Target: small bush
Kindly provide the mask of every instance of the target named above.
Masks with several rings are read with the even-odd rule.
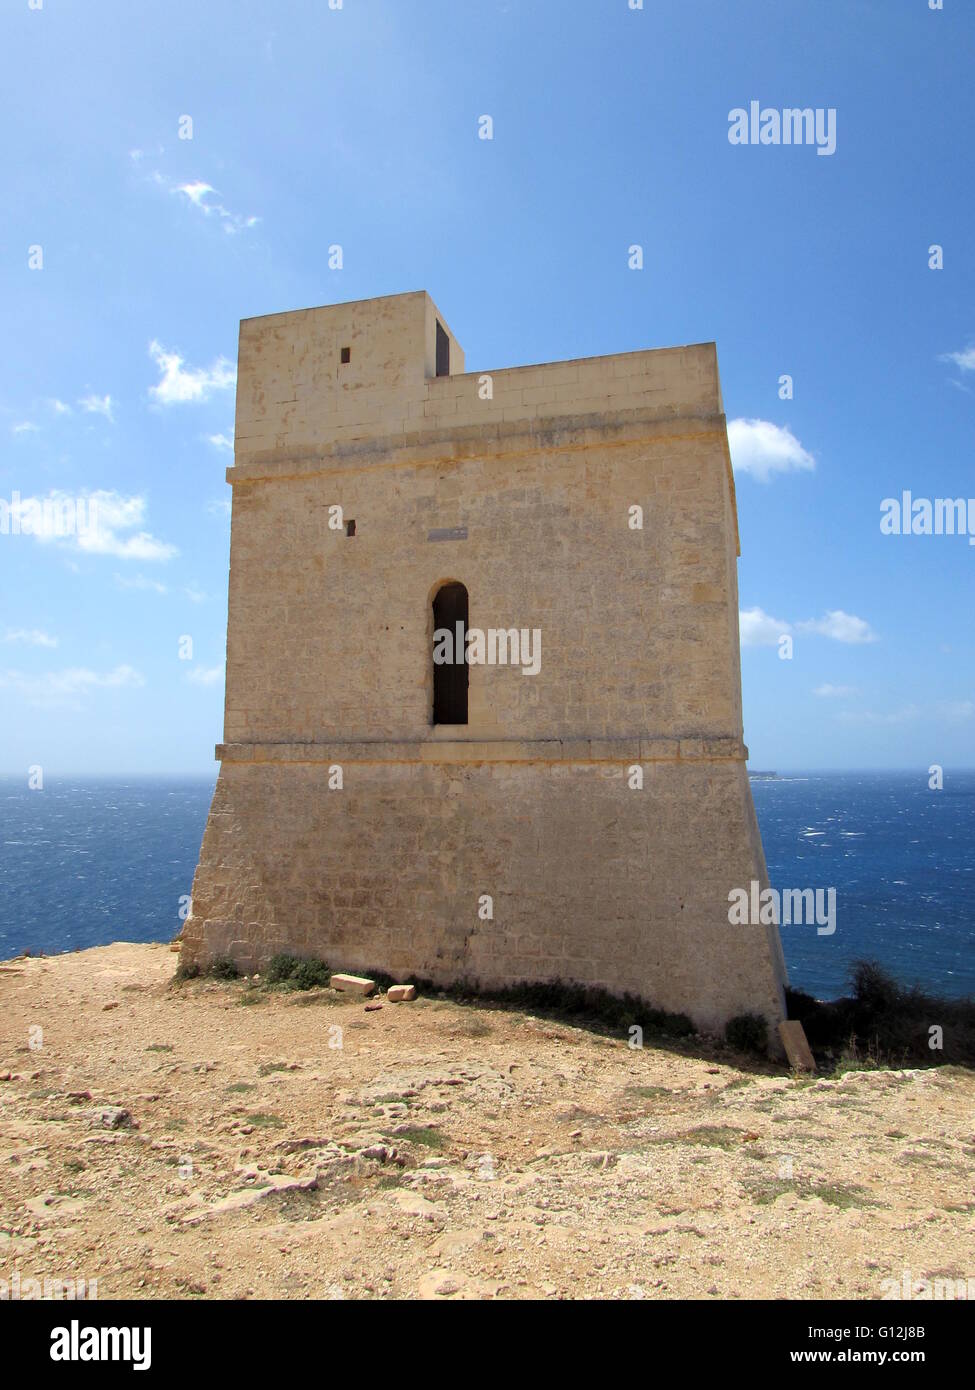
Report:
[[[269,985],[278,985],[288,989],[307,990],[328,985],[331,973],[326,963],[314,958],[306,959],[284,953],[273,956],[263,975],[264,982]]]
[[[297,989],[306,990],[328,986],[331,972],[325,963],[316,959],[302,961],[291,976],[291,982]]]
[[[230,980],[238,978],[239,972],[235,963],[230,958],[218,958],[213,961],[207,972],[212,977],[219,980]]]
[[[264,971],[262,977],[265,983],[270,985],[282,983],[291,978],[296,969],[302,964],[301,959],[295,956],[282,953],[272,957]]]
[[[754,1053],[766,1053],[768,1044],[768,1026],[765,1017],[755,1013],[743,1013],[729,1020],[725,1029],[725,1039],[728,1045],[739,1051]]]

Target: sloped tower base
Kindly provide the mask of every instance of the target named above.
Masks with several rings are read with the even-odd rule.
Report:
[[[231,958],[243,972],[260,971],[279,952],[318,957],[336,969],[425,978],[444,984],[466,979],[485,987],[554,979],[637,995],[657,1007],[688,1014],[702,1030],[716,1030],[735,1014],[756,1010],[775,1023],[783,1017],[784,970],[775,929],[728,923],[728,889],[767,880],[744,764],[700,759],[647,763],[643,789],[630,788],[626,764],[606,761],[348,762],[345,749],[342,790],[331,789],[328,763],[224,761],[208,824],[183,939],[184,961],[205,966],[218,958]],[[496,745],[495,755],[528,757],[530,750]]]

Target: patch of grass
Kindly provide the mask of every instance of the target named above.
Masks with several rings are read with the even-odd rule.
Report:
[[[272,1062],[259,1065],[259,1075],[263,1077],[276,1072],[282,1072],[290,1070],[288,1064],[281,1062]]]
[[[740,1146],[745,1131],[729,1126],[715,1126],[701,1125],[684,1132],[678,1136],[678,1141],[706,1147],[712,1147],[729,1150]]]
[[[495,1030],[484,1019],[472,1018],[472,1019],[459,1021],[451,1030],[451,1036],[457,1037],[476,1038],[491,1036]]]
[[[174,1050],[173,1045],[165,1044],[151,1044],[146,1047],[145,1051],[149,1052],[170,1053]]]
[[[434,1126],[414,1126],[407,1129],[401,1130],[395,1135],[396,1139],[434,1150],[441,1150],[447,1146],[447,1140]]]
[[[255,1084],[249,1083],[239,1082],[233,1083],[226,1087],[226,1093],[244,1093],[258,1089]]]
[[[745,1184],[746,1189],[755,1205],[769,1205],[785,1194],[793,1193],[800,1199],[818,1198],[827,1204],[842,1210],[867,1207],[876,1205],[863,1188],[855,1185],[830,1184],[814,1182],[807,1179],[765,1179]]]
[[[262,1112],[256,1112],[245,1115],[244,1122],[255,1127],[285,1127],[285,1122],[278,1116],[272,1113]]]
[[[239,1005],[246,1006],[261,1004],[265,1002],[267,995],[256,988],[247,988],[242,992],[237,1001]]]
[[[641,1099],[652,1100],[670,1098],[673,1094],[667,1087],[633,1085],[626,1088],[626,1095]]]

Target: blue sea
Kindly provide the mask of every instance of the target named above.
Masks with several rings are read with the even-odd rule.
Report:
[[[850,963],[861,956],[877,959],[898,979],[956,997],[975,994],[975,773],[946,773],[944,790],[929,791],[926,773],[790,774],[751,782],[772,884],[778,888],[836,888],[838,925],[834,936],[818,935],[814,926],[782,926],[782,939],[792,985],[822,997],[833,997],[845,991]],[[0,780],[0,960],[27,950],[51,954],[120,940],[169,940],[180,927],[180,898],[189,894],[213,787],[212,781],[48,781],[43,791],[29,791],[24,781]]]

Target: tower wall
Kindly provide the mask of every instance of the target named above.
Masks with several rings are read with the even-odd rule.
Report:
[[[451,376],[434,377],[437,310],[424,293],[247,321],[241,327],[232,528],[225,736],[220,774],[182,940],[187,962],[228,956],[254,970],[280,950],[323,957],[333,966],[496,985],[526,980],[575,981],[638,995],[712,1028],[746,1009],[781,1018],[784,969],[776,929],[728,925],[728,891],[767,878],[745,770],[738,657],[735,501],[713,344],[466,375],[451,335]],[[468,587],[471,627],[539,630],[542,655],[537,675],[508,664],[471,666],[468,725],[432,726],[432,596],[451,579]],[[484,894],[493,898],[493,919],[478,916]],[[631,526],[632,507],[642,508],[642,530]]]

